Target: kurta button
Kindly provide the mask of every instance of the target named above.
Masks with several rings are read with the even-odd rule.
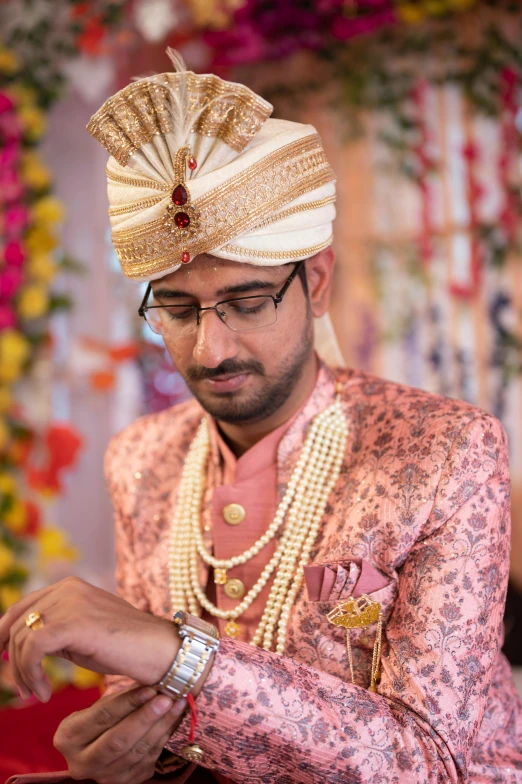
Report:
[[[239,504],[235,503],[232,503],[224,507],[223,512],[224,521],[231,525],[238,525],[245,519],[246,513],[245,509]]]
[[[224,586],[224,590],[227,597],[231,599],[235,599],[239,600],[242,599],[246,591],[244,583],[240,579],[235,578],[227,580]]]
[[[202,748],[196,744],[189,744],[181,749],[181,755],[185,758],[191,761],[196,762],[200,762],[204,760],[205,754]]]

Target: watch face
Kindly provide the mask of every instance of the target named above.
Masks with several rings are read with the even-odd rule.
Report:
[[[173,617],[173,621],[178,625],[181,625],[185,623],[185,614],[184,612],[180,610],[175,613]]]

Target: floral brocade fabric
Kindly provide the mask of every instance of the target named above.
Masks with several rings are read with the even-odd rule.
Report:
[[[284,657],[235,640],[223,639],[210,674],[197,702],[197,742],[205,751],[204,766],[233,781],[269,784],[448,784],[522,783],[522,705],[515,691],[508,663],[501,653],[503,612],[509,567],[510,493],[506,437],[498,420],[464,402],[447,399],[347,369],[333,371],[321,365],[314,393],[279,442],[277,465],[278,493],[284,493],[312,418],[334,400],[336,379],[343,382],[342,400],[349,431],[344,465],[331,496],[311,558],[311,564],[365,563],[385,577],[387,586],[378,590],[385,620],[378,694],[367,691],[375,630],[355,630],[352,637],[355,684],[351,684],[344,631],[329,624],[325,616],[337,601],[311,601],[303,583],[290,617]],[[193,401],[141,419],[113,439],[107,454],[106,471],[115,509],[119,592],[141,610],[170,617],[167,558],[169,533],[184,459],[202,416],[200,405]],[[168,750],[179,755],[189,736],[188,716],[168,742]],[[121,688],[126,680],[111,678],[110,689]],[[212,487],[208,488],[206,503],[211,503]]]

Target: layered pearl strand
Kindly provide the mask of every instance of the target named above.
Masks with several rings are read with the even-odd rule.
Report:
[[[203,418],[188,452],[181,479],[169,550],[170,595],[174,610],[186,609],[199,616],[202,607],[215,617],[230,621],[224,630],[234,637],[240,629],[235,622],[251,605],[275,571],[275,577],[264,612],[251,644],[270,650],[277,633],[276,652],[284,653],[288,618],[303,579],[303,567],[309,560],[330,493],[339,476],[346,446],[347,430],[338,388],[335,402],[314,419],[298,460],[274,519],[265,533],[257,542],[241,554],[229,559],[217,559],[205,549],[201,532],[201,514],[210,444],[207,422]],[[198,554],[206,564],[224,572],[253,558],[275,537],[283,525],[286,516],[287,521],[274,554],[254,585],[237,606],[229,610],[220,609],[206,597],[198,578]]]

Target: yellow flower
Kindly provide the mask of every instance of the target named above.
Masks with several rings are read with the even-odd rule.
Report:
[[[26,506],[20,500],[16,499],[8,510],[3,514],[3,522],[8,529],[14,533],[17,533],[23,530],[26,524],[27,518]]]
[[[71,546],[63,532],[59,529],[53,526],[49,526],[40,530],[37,537],[40,547],[40,556],[45,559],[76,560],[78,556],[77,549]]]
[[[45,253],[51,251],[57,246],[58,242],[56,237],[46,229],[37,225],[29,229],[25,238],[25,243],[27,248],[31,254],[35,254],[39,252]]]
[[[17,483],[12,475],[5,472],[0,473],[0,494],[5,495],[15,495],[17,491]]]
[[[21,599],[22,595],[20,589],[14,586],[8,585],[0,586],[0,613],[5,612],[10,606],[14,604]]]
[[[15,560],[14,552],[4,544],[0,541],[0,577],[4,577],[10,570],[14,564]]]
[[[0,333],[0,383],[11,383],[19,377],[22,371],[24,362],[28,358],[30,351],[30,345],[26,338],[18,331],[10,329]]]
[[[80,689],[87,689],[100,686],[102,682],[102,678],[99,674],[84,668],[74,665],[72,671],[72,681],[75,686]]]
[[[0,48],[0,73],[10,75],[15,73],[19,70],[20,66],[19,61],[17,57],[13,52],[3,48]]]
[[[18,83],[18,84],[9,85],[7,92],[12,98],[18,106],[33,106],[36,101],[36,92],[31,88]]]
[[[52,256],[42,253],[38,253],[29,259],[26,268],[29,276],[43,283],[49,284],[55,277],[57,273],[57,266]]]
[[[16,362],[0,362],[0,382],[12,384],[18,380],[22,374],[23,368],[21,364]],[[3,430],[0,423],[0,449],[3,435]]]
[[[44,114],[35,106],[27,105],[23,105],[19,107],[18,113],[26,138],[31,141],[35,141],[39,139],[46,130],[46,123]]]
[[[408,2],[404,3],[400,2],[397,9],[399,16],[406,24],[416,24],[424,19],[425,14],[421,6],[420,6],[415,3],[410,3]]]
[[[34,283],[26,286],[21,292],[18,299],[17,308],[20,317],[27,320],[40,318],[48,311],[49,305],[49,296],[47,290],[40,284]]]
[[[0,333],[0,362],[4,361],[22,363],[28,358],[30,351],[30,345],[27,339],[19,332],[13,329],[9,329]]]
[[[10,432],[4,420],[0,418],[0,453],[2,453],[6,450],[9,440],[10,436]]]
[[[4,414],[8,412],[13,406],[13,400],[12,396],[8,387],[0,387],[0,414]]]
[[[22,155],[21,168],[22,178],[27,185],[38,190],[47,188],[51,181],[51,175],[49,170],[43,163],[38,155],[32,151],[27,151]]]
[[[37,201],[33,207],[32,212],[35,221],[40,224],[49,224],[62,223],[64,216],[64,207],[62,202],[56,198],[51,196],[47,196]]]

